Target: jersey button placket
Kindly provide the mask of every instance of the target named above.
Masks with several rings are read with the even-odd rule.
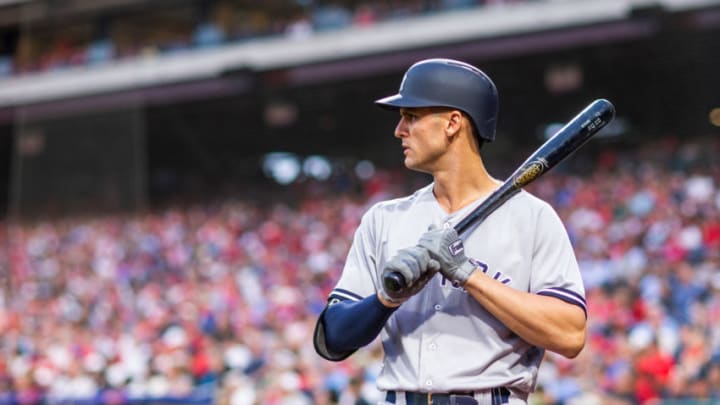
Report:
[[[426,390],[431,393],[434,383],[434,369],[432,365],[442,364],[438,356],[438,344],[434,340],[430,340],[430,341],[423,344],[424,349],[423,352],[423,359],[425,360],[425,364],[430,365],[427,367],[423,367],[422,380]]]

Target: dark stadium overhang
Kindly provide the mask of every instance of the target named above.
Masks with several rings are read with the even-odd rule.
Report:
[[[56,118],[75,114],[79,112],[87,113],[131,107],[137,108],[181,102],[191,100],[197,101],[206,98],[217,98],[247,93],[253,86],[253,79],[248,76],[235,75],[231,78],[219,78],[197,81],[186,82],[163,86],[153,86],[135,89],[76,97],[53,101],[32,103],[24,105],[0,108],[0,123]]]

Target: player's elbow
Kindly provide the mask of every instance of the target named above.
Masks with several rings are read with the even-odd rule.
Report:
[[[587,324],[586,319],[581,310],[565,318],[565,322],[560,327],[560,325],[549,334],[551,344],[546,349],[550,350],[570,359],[577,357],[581,352],[585,345],[587,336]]]
[[[555,342],[555,348],[551,350],[567,358],[571,359],[577,357],[581,352],[585,345],[587,336],[587,318],[585,313],[580,307],[573,305],[567,305],[563,307],[564,310],[562,320],[563,320],[555,331],[553,342]]]
[[[556,351],[563,356],[570,359],[577,357],[581,352],[585,345],[586,339],[586,331],[585,326],[581,328],[573,331],[567,335],[560,347],[558,347]]]

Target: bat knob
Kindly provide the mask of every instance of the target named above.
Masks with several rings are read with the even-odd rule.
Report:
[[[397,293],[401,291],[406,288],[406,281],[402,275],[398,272],[390,272],[383,276],[383,285],[386,290],[392,292]]]

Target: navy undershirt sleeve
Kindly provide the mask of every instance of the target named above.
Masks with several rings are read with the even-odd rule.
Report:
[[[396,308],[388,308],[381,303],[376,295],[371,295],[360,301],[341,301],[328,305],[318,321],[323,341],[323,345],[327,352],[338,354],[338,356],[332,356],[345,358],[355,350],[372,342],[379,334],[387,320]]]

